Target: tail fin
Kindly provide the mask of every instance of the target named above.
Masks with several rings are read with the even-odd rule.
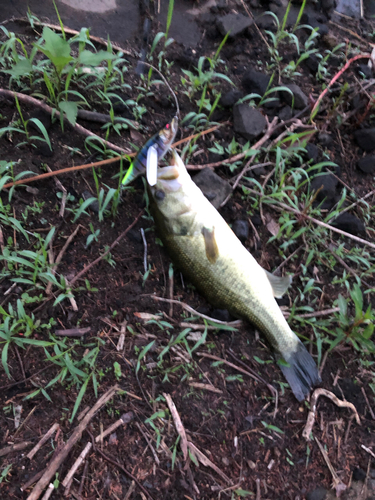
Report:
[[[320,383],[321,379],[315,362],[305,347],[302,342],[298,342],[297,348],[294,352],[284,359],[280,354],[276,355],[276,359],[281,361],[279,365],[295,396],[298,401],[303,401],[309,393],[312,387]]]

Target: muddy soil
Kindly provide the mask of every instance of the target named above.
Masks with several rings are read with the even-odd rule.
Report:
[[[54,319],[52,330],[88,329],[80,338],[62,338],[76,364],[98,347],[95,365],[97,388],[89,382],[74,420],[70,420],[81,387],[74,379],[58,382],[32,398],[33,393],[53,380],[62,369],[34,345],[10,348],[7,359],[11,378],[0,368],[0,450],[18,444],[20,448],[2,455],[0,490],[1,499],[27,499],[32,490],[31,479],[46,468],[54,453],[72,436],[82,410],[93,407],[98,397],[117,383],[121,390],[94,416],[52,479],[57,487],[50,498],[115,499],[217,499],[232,498],[283,499],[324,498],[335,481],[316,441],[306,442],[302,435],[310,404],[297,402],[273,359],[272,352],[262,335],[247,323],[232,331],[208,329],[206,340],[191,356],[184,343],[169,347],[160,363],[161,351],[186,327],[191,315],[179,305],[155,300],[153,296],[181,301],[201,313],[227,322],[234,320],[227,312],[213,308],[175,269],[172,289],[170,274],[171,260],[161,245],[154,223],[146,210],[143,182],[139,177],[123,195],[117,213],[99,222],[95,206],[73,223],[79,200],[97,193],[91,168],[30,183],[33,189],[17,188],[10,203],[13,218],[20,219],[28,212],[24,227],[45,237],[52,225],[57,228],[52,250],[56,257],[74,230],[81,224],[59,265],[59,272],[70,281],[94,261],[142,214],[109,256],[88,269],[75,284],[76,309],[68,299],[53,307],[57,291],[47,300],[27,305],[27,312],[42,324]],[[326,451],[333,470],[343,484],[361,484],[357,498],[373,498],[372,462],[375,424],[372,370],[373,354],[366,357],[368,364],[359,369],[354,348],[346,342],[320,358],[322,386],[355,406],[362,424],[358,426],[350,409],[337,407],[330,399],[319,398],[314,434]],[[320,157],[336,163],[336,198],[346,188],[362,198],[374,188],[374,168],[358,169],[357,164],[369,149],[358,145],[355,134],[361,127],[372,130],[373,118],[367,105],[372,75],[359,63],[352,66],[330,93],[315,121],[318,132],[309,141]],[[248,16],[248,10],[256,16],[269,9],[281,14],[282,2],[192,2],[176,0],[176,20],[172,21],[170,35],[178,40],[167,48],[166,59],[172,63],[168,80],[177,93],[182,118],[198,108],[181,89],[182,70],[194,71],[200,56],[213,57],[223,37],[218,19],[228,14]],[[251,68],[266,74],[270,58],[263,29],[274,29],[270,15],[256,18],[259,31],[253,22],[223,46],[219,70],[231,79],[239,93],[232,103],[231,85],[222,78],[214,81],[223,98],[210,120],[223,126],[197,140],[198,146],[188,163],[197,166],[219,161],[221,157],[211,150],[215,142],[227,147],[235,137],[242,146],[247,140],[234,131],[233,103],[247,93],[246,75]],[[110,38],[130,52],[125,80],[130,86],[119,94],[125,99],[136,99],[140,79],[135,70],[142,49],[148,54],[154,35],[164,29],[168,2],[161,2],[161,9],[144,1],[119,4],[116,11],[102,13],[109,31],[97,13],[83,13],[59,2],[61,20],[73,30],[90,25],[92,35]],[[16,147],[21,136],[6,134],[0,138],[0,161],[15,162],[14,175],[26,170],[42,174],[48,165],[53,171],[102,160],[105,156],[85,146],[85,138],[66,123],[64,130],[35,106],[23,104],[24,117],[41,119],[47,128],[53,151],[41,144]],[[250,232],[242,240],[260,264],[272,272],[285,262],[265,220],[278,221],[280,214],[267,205],[261,214],[239,188],[220,211],[230,226],[244,220]],[[324,1],[308,5],[305,23],[318,25],[323,35],[316,46],[322,55],[340,42],[357,44],[357,53],[371,51],[372,20],[345,20],[345,24]],[[176,113],[174,101],[162,85],[154,85],[141,102],[147,111],[140,117],[118,105],[116,115],[139,121],[139,130],[111,131],[107,140],[122,148],[136,149]],[[292,79],[284,78],[279,84],[298,84],[304,105],[294,111],[284,99],[261,109],[264,116],[286,121],[299,111],[304,124],[323,86],[316,76],[316,59],[310,58]],[[184,460],[179,439],[163,394],[171,395],[188,437],[216,468],[191,456]],[[124,415],[124,423],[92,447],[67,491],[60,484],[84,447]],[[335,262],[335,270],[319,276],[322,293],[319,310],[329,309],[343,288],[331,284],[333,277],[343,272],[343,265]],[[283,267],[286,272],[296,274],[290,296],[279,304],[290,307],[300,288],[300,264],[305,261],[310,249],[304,247]],[[16,305],[28,287],[19,282],[14,288],[8,278],[0,278],[0,306]],[[120,166],[119,160],[97,170],[99,185],[117,189]],[[3,25],[18,34],[28,48],[35,41],[36,33],[21,20]],[[1,22],[11,15],[26,16],[24,2],[2,0]],[[1,98],[1,128],[15,120],[16,108],[12,98]],[[31,460],[25,456],[56,422],[61,429],[41,447]],[[30,2],[35,14],[58,24],[53,7]],[[96,99],[94,91],[80,88],[96,112],[109,113],[109,107]],[[297,332],[317,359],[317,349],[311,331],[306,326]],[[279,46],[282,66],[296,58],[296,50],[287,44]],[[187,342],[191,350],[205,327],[199,316],[193,323],[200,325]],[[228,182],[243,166],[234,171],[220,165],[214,172]],[[102,124],[80,119],[79,124],[103,137]],[[265,181],[273,166],[266,166],[252,174],[259,186]],[[62,188],[57,178],[70,196],[62,218],[59,214]],[[366,220],[366,233],[357,233],[367,240],[373,239],[374,220]],[[344,80],[350,84],[344,103],[335,107]],[[332,58],[329,62],[329,82],[343,62]],[[33,243],[18,235],[14,245],[32,250]],[[333,234],[332,242],[344,242],[348,249],[360,244]],[[2,228],[4,242],[17,237],[5,223]],[[0,89],[10,89],[9,76],[0,71]],[[182,124],[176,139],[187,137],[193,130]],[[302,238],[287,248],[290,256],[305,242]],[[15,410],[20,405],[21,425],[15,429]],[[48,340],[48,332],[32,334],[34,340]],[[365,277],[369,288],[375,287],[374,275]],[[8,204],[9,192],[1,191],[2,204]],[[299,7],[293,6],[290,19],[296,19]],[[375,307],[371,293],[365,299]],[[277,400],[269,386],[278,390]],[[89,246],[88,235],[96,233]],[[123,347],[116,348],[122,336]],[[366,200],[374,203],[374,194]]]

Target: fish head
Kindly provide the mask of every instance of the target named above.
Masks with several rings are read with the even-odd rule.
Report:
[[[191,190],[197,189],[190,176],[183,161],[176,151],[172,149],[172,158],[169,165],[164,167],[158,167],[156,184],[149,187],[150,192],[157,209],[166,218],[176,218],[191,211],[191,206],[193,198]]]

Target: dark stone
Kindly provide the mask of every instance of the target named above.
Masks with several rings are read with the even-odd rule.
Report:
[[[336,192],[336,188],[339,181],[332,175],[328,173],[325,173],[314,178],[311,183],[311,190],[316,191],[322,187],[317,195],[317,201],[323,201],[324,199],[333,200],[335,196]]]
[[[359,147],[365,151],[370,151],[374,149],[375,149],[375,128],[370,128],[366,129],[360,129],[354,132],[354,137]]]
[[[53,157],[54,153],[53,149],[51,150],[48,144],[44,142],[43,142],[39,144],[36,149],[36,153],[44,157],[48,157],[46,158]]]
[[[95,198],[90,204],[88,208],[90,208],[91,211],[95,213],[99,213],[99,204],[97,200]],[[86,200],[90,198],[94,196],[87,190],[86,190],[82,192],[82,197],[85,201]]]
[[[217,153],[209,152],[208,159],[208,163],[215,163],[219,161],[223,160],[223,156]]]
[[[232,320],[230,313],[225,309],[214,309],[211,314],[212,317],[220,321],[228,322]]]
[[[319,487],[317,488],[311,492],[307,493],[306,498],[306,500],[325,500],[326,496],[327,496],[328,492],[326,489],[322,487]]]
[[[266,119],[259,110],[251,107],[247,103],[243,103],[235,106],[233,110],[234,124],[234,131],[246,138],[244,139],[252,140],[258,137],[262,133],[266,126]]]
[[[319,133],[317,139],[318,143],[323,147],[328,147],[332,144],[333,140],[331,135],[327,133],[321,132],[323,133]]]
[[[312,160],[312,163],[316,163],[317,162],[320,155],[320,150],[315,144],[309,143],[306,146],[306,156],[308,160]]]
[[[375,174],[375,156],[373,155],[367,155],[359,160],[357,164],[357,167],[363,172],[367,174],[368,173]]]
[[[295,84],[286,84],[285,87],[289,88],[292,93],[285,91],[280,91],[280,95],[282,100],[288,104],[289,106],[293,106],[294,103],[294,109],[304,109],[308,104],[308,98],[303,92],[299,86]],[[292,96],[293,93],[293,98]]]
[[[327,26],[323,23],[321,18],[317,18],[314,14],[310,12],[308,13],[305,12],[302,16],[301,21],[301,23],[310,26],[315,29],[316,28],[318,28],[318,32],[321,36],[324,35],[328,34],[329,30]]]
[[[364,78],[366,79],[370,79],[372,76],[372,71],[370,67],[366,64],[359,64],[356,69],[359,75],[363,74]]]
[[[110,98],[111,104],[112,102],[113,111],[117,114],[121,114],[128,111],[128,109],[126,105],[125,106],[125,102],[128,98],[128,96],[118,93],[120,94],[114,95],[113,94]]]
[[[278,115],[281,122],[283,122],[288,120],[292,118],[293,114],[292,108],[290,106],[286,105],[280,110],[279,115]]]
[[[268,87],[270,80],[270,76],[252,69],[247,71],[242,80],[242,85],[246,91],[246,92],[251,93],[256,93],[263,97]]]
[[[232,192],[232,188],[229,183],[217,175],[212,170],[208,168],[204,168],[201,172],[194,176],[193,180],[207,198],[212,203],[215,208],[219,208],[221,204],[227,197]]]
[[[236,89],[231,89],[223,95],[222,95],[220,99],[219,104],[225,108],[232,108],[236,103],[242,96],[242,92],[240,90]]]
[[[312,74],[316,74],[318,70],[320,61],[318,58],[315,54],[311,54],[303,63],[309,70]]]
[[[366,472],[360,468],[358,467],[353,470],[353,474],[352,477],[353,481],[362,481],[364,482],[366,478]]]
[[[183,50],[183,52],[178,52],[175,59],[179,63],[182,68],[187,69],[191,68],[192,66],[196,66],[198,62],[197,52],[193,49],[188,47]]]
[[[260,227],[262,225],[262,221],[260,215],[258,214],[253,214],[255,215],[251,216],[251,220],[254,225],[255,226]]]
[[[337,0],[321,0],[321,7],[324,12],[328,14],[329,14],[335,9],[337,4]]]
[[[151,21],[149,18],[145,18],[143,26],[143,41],[146,43],[148,43],[149,36],[151,28]]]
[[[51,115],[43,110],[39,109],[32,113],[29,119],[34,118],[38,119],[42,124],[45,128],[47,132],[48,132],[51,126]],[[37,125],[32,121],[28,121],[27,127],[30,129],[37,131],[40,135],[41,132],[39,126]]]
[[[362,221],[355,216],[347,212],[345,212],[338,216],[332,223],[333,226],[344,231],[354,235],[359,235],[357,234],[365,233],[365,226]]]
[[[249,225],[247,221],[245,220],[237,220],[232,224],[232,229],[235,234],[242,243],[246,241],[249,235]]]
[[[234,38],[242,33],[253,24],[253,20],[247,16],[240,14],[231,13],[227,15],[217,18],[217,26],[220,33],[224,36],[229,32],[228,38]]]

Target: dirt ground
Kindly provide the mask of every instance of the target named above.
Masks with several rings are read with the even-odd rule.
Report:
[[[170,258],[160,244],[153,220],[145,210],[143,179],[139,178],[123,193],[117,214],[100,221],[94,208],[73,223],[73,211],[85,191],[96,197],[95,182],[91,168],[45,179],[16,189],[11,202],[12,217],[20,220],[29,208],[24,228],[45,236],[52,225],[57,228],[52,248],[56,257],[72,233],[80,225],[59,265],[59,272],[71,282],[82,271],[82,277],[75,281],[76,310],[68,299],[53,307],[53,297],[27,306],[27,312],[42,324],[54,319],[51,330],[88,329],[80,338],[61,337],[75,364],[94,350],[97,396],[90,380],[74,420],[70,421],[81,385],[72,377],[45,388],[62,369],[42,349],[29,344],[25,349],[11,347],[7,355],[11,379],[0,367],[0,448],[1,464],[0,499],[30,499],[36,473],[42,473],[84,419],[78,414],[94,406],[98,398],[116,384],[121,389],[83,426],[82,433],[51,480],[61,484],[50,498],[115,499],[206,499],[243,498],[289,500],[320,498],[336,483],[317,441],[322,444],[337,481],[349,486],[357,480],[363,481],[363,491],[356,498],[371,498],[375,419],[372,366],[374,354],[363,356],[369,364],[358,366],[358,352],[348,343],[341,344],[320,359],[322,386],[355,406],[362,425],[357,424],[352,409],[339,407],[326,397],[319,398],[313,434],[316,439],[308,442],[302,436],[309,410],[308,402],[298,403],[273,360],[272,351],[252,325],[244,324],[234,331],[208,329],[206,340],[190,355],[184,342],[170,345],[192,316],[181,305],[155,300],[154,296],[183,302],[200,313],[226,322],[235,320],[227,312],[214,309],[175,269],[171,295]],[[362,153],[352,137],[356,129],[373,127],[373,114],[364,112],[371,89],[362,92],[356,104],[344,103],[345,113],[359,108],[340,128],[336,117],[344,108],[333,106],[344,80],[359,94],[354,65],[329,96],[315,122],[318,132],[311,140],[341,167],[337,174],[342,185],[362,198],[374,188],[374,174],[365,174],[355,167]],[[44,145],[15,147],[20,138],[6,134],[0,138],[0,161],[15,162],[15,174],[27,170],[40,175],[49,166],[52,171],[105,159],[99,152],[85,150],[84,137],[67,125],[62,133],[59,121],[52,122],[40,109],[22,104],[26,118],[36,117],[45,123],[53,148],[52,153]],[[284,263],[277,240],[269,241],[271,234],[261,217],[278,221],[281,214],[267,205],[261,214],[238,188],[220,212],[230,225],[239,220],[251,220],[250,232],[244,244],[265,268],[272,271]],[[168,48],[167,59],[174,62],[168,79],[172,88],[179,88],[183,69],[193,70],[200,56],[213,56],[222,38],[212,23],[216,17],[234,11],[247,15],[241,4],[223,2],[222,6],[199,15],[200,41],[194,48],[175,43]],[[270,58],[266,45],[253,24],[246,32],[227,42],[219,56],[224,60],[220,67],[243,92],[243,76],[255,61],[262,61],[262,72]],[[174,104],[164,87],[158,85],[141,103],[146,108],[137,131],[111,132],[107,140],[133,151],[175,114]],[[316,16],[329,33],[320,39],[318,49],[322,53],[340,42],[357,44],[357,53],[371,51],[372,21],[345,21],[343,30],[328,21],[330,14],[316,6]],[[198,148],[188,163],[198,165],[219,161],[210,149],[216,141],[228,145],[234,137],[232,107],[218,106],[211,120],[225,125],[197,140]],[[164,395],[170,395],[187,433],[187,439],[207,457],[197,464],[197,455],[182,456],[181,443]],[[335,274],[342,274],[344,266],[336,262],[334,271],[318,276],[324,291],[318,309],[329,309],[345,287],[331,283]],[[67,491],[61,483],[84,447],[122,417],[125,422],[92,446]],[[314,103],[323,87],[306,65],[300,65],[301,76],[280,83],[296,83]],[[303,286],[299,278],[301,262],[305,262],[310,249],[305,248],[285,265],[284,271],[296,274],[290,295],[281,305],[290,306]],[[10,303],[15,307],[27,287],[20,283],[14,288],[8,276],[0,278],[0,304],[6,311]],[[118,160],[97,170],[100,186],[117,188]],[[134,73],[138,59],[128,56],[129,64],[126,80],[130,87],[120,96],[136,100],[139,77]],[[8,126],[17,112],[13,99],[0,97],[1,127]],[[17,23],[5,24],[29,46],[36,36],[29,26]],[[180,88],[177,93],[182,118],[197,107]],[[60,427],[30,460],[26,455],[55,423]],[[88,268],[136,219],[140,217],[106,259]],[[306,326],[297,331],[317,359],[317,348],[311,330]],[[204,330],[203,318],[195,316],[193,336],[185,342],[192,348]],[[61,187],[55,183],[57,178],[72,198],[67,203],[63,218],[59,216]],[[126,44],[137,53],[149,46],[139,34]],[[94,93],[85,89],[84,94],[97,112],[108,113],[108,107],[95,101]],[[79,119],[82,126],[103,137],[101,124]],[[214,170],[222,179],[231,180],[236,173],[222,165]],[[293,59],[296,52],[286,45],[281,49],[282,65]],[[264,107],[263,112],[272,120],[283,108]],[[9,76],[0,70],[0,89],[9,89]],[[48,341],[48,330],[34,331],[32,339]],[[332,240],[353,247],[360,244],[333,234]],[[1,225],[5,242],[16,237],[6,224]],[[189,136],[193,129],[181,125],[176,140]],[[373,241],[374,220],[369,219],[365,239]],[[292,255],[304,242],[302,237],[288,247],[287,254]],[[17,246],[32,250],[32,243],[17,235]],[[229,83],[220,80],[217,87],[223,95],[231,89]],[[330,80],[338,70],[334,57],[329,64]],[[165,27],[154,22],[148,40]],[[255,178],[262,184],[272,167],[268,167]],[[365,276],[369,289],[375,288],[374,274]],[[44,387],[49,396],[27,397]],[[260,2],[257,14],[276,5]],[[145,248],[141,228],[147,243],[147,277],[144,268]],[[21,411],[21,426],[15,428],[16,411]],[[8,191],[0,192],[3,205],[8,204]],[[124,118],[135,119],[129,110],[120,110]],[[374,296],[368,293],[365,300],[375,308]],[[149,12],[140,9],[140,27]],[[89,247],[86,238],[99,230]],[[308,496],[317,488],[322,488],[320,496]],[[323,134],[329,134],[331,141],[325,147]],[[117,348],[121,336],[125,340],[121,349]],[[170,344],[161,361],[160,354]],[[9,452],[7,446],[20,446]],[[373,205],[374,195],[366,200]]]

